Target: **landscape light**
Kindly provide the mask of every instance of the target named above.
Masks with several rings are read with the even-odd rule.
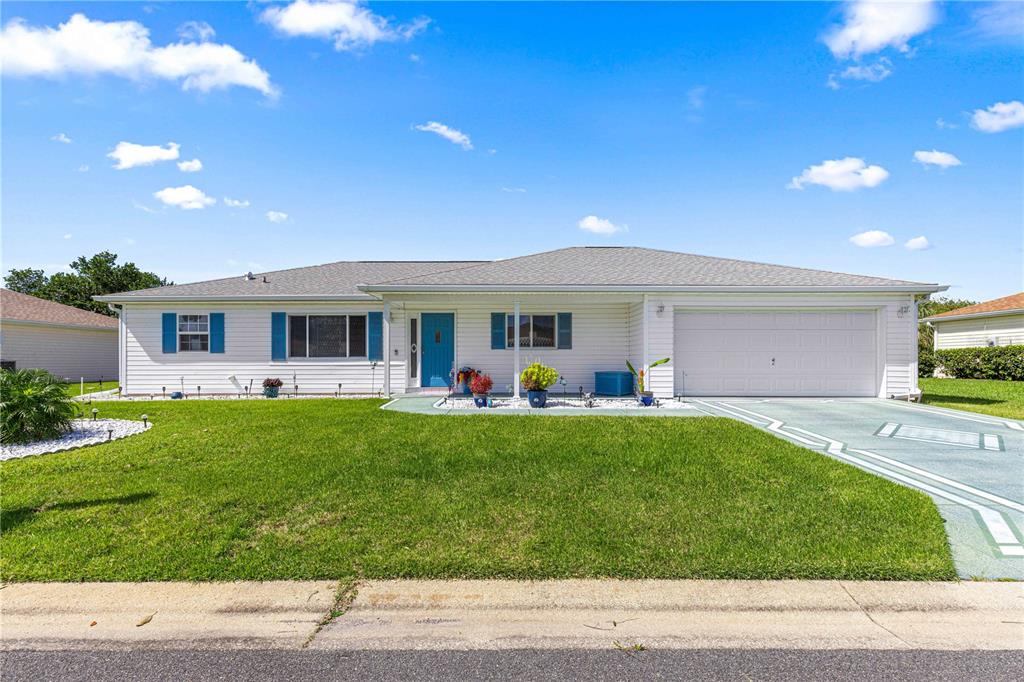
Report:
[[[97,418],[98,410],[97,408],[92,408],[91,413],[92,411],[92,417],[94,422]]]
[[[148,428],[148,416],[147,414],[143,414],[142,413],[141,418],[144,424],[144,428]]]

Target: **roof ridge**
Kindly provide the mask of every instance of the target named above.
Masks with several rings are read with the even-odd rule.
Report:
[[[498,259],[486,261],[475,261],[473,265],[459,268],[453,268],[423,275],[414,275],[406,277],[374,283],[379,285],[399,283],[409,279],[413,279],[427,275],[436,275],[490,265],[498,263],[506,263],[527,258],[579,248],[587,248],[585,247],[574,246],[570,247],[564,247],[503,259]]]

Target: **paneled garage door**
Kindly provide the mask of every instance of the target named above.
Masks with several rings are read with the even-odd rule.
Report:
[[[737,311],[715,310],[711,311],[676,311],[674,322],[674,344],[675,390],[677,394],[699,396],[873,396],[877,394],[877,352],[876,315],[875,311],[811,311],[807,310]]]

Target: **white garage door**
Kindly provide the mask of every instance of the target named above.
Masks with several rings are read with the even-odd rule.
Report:
[[[876,317],[875,311],[734,311],[717,310],[713,311],[679,311],[675,313],[674,338],[675,393],[684,395],[705,396],[873,396],[877,394]]]

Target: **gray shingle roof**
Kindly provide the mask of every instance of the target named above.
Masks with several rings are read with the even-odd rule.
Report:
[[[249,298],[300,297],[367,298],[367,291],[408,290],[428,290],[432,288],[487,287],[637,287],[804,287],[936,290],[938,285],[687,254],[636,247],[572,247],[499,261],[365,261],[343,262],[257,274],[252,281],[243,276],[129,292],[100,298],[104,300],[156,300],[174,298]]]
[[[253,297],[348,297],[371,298],[356,285],[424,274],[436,271],[479,264],[481,261],[342,261],[322,265],[259,273],[250,281],[243,275],[194,283],[173,285],[133,291],[100,298],[100,300],[145,299],[157,299],[181,297]]]
[[[13,322],[29,322],[62,326],[85,327],[114,331],[118,328],[118,322],[115,318],[6,289],[0,289],[0,319]]]
[[[401,278],[380,283],[382,289],[390,286],[554,286],[719,287],[726,286],[749,287],[901,287],[916,286],[922,283],[688,254],[636,247],[572,247],[537,254]]]

